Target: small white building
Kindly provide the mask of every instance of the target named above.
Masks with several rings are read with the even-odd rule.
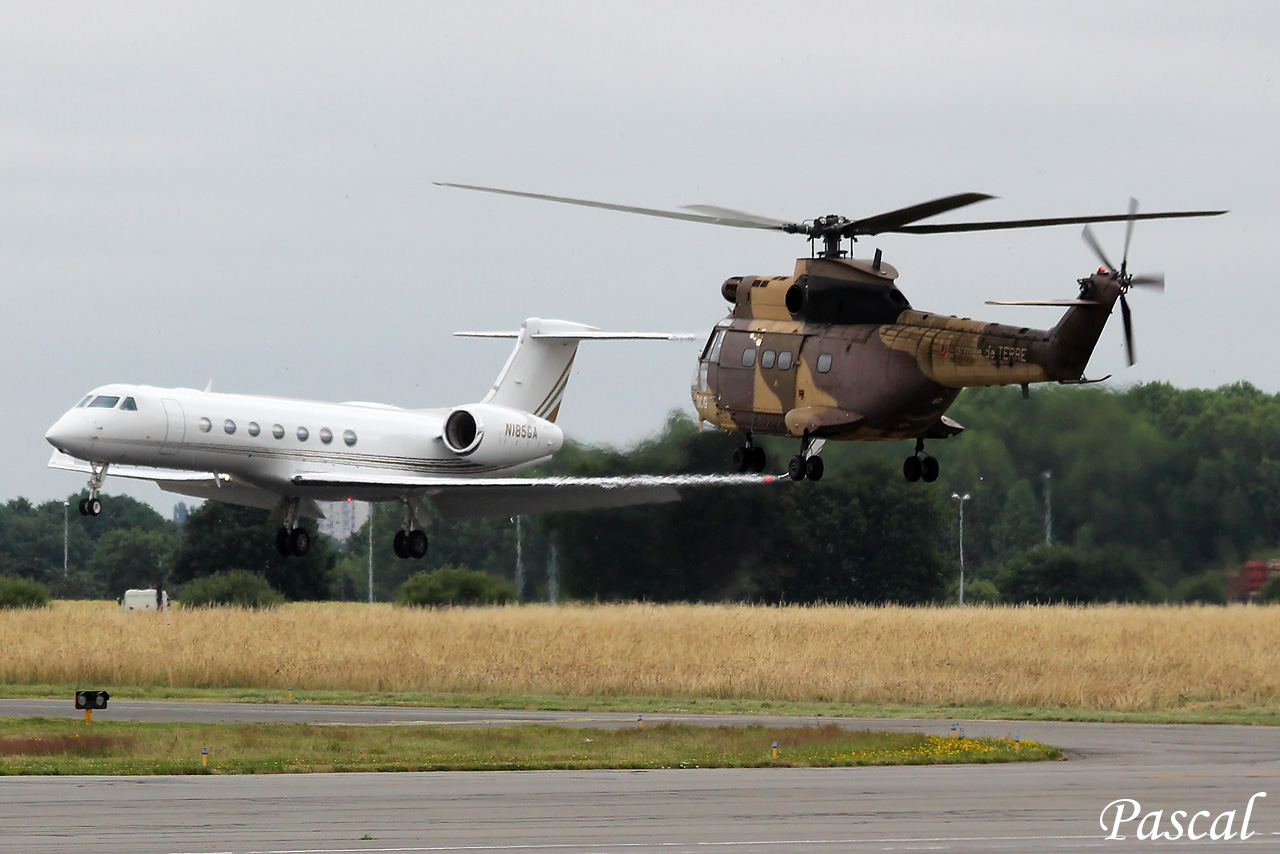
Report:
[[[153,589],[128,589],[121,600],[122,609],[126,611],[154,611],[167,609],[169,604],[167,592],[160,591],[159,608],[157,608],[157,590]]]

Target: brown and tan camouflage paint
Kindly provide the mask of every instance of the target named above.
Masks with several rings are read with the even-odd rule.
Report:
[[[1097,304],[1072,308],[1052,330],[1022,328],[925,313],[906,307],[889,323],[810,323],[788,309],[787,291],[811,275],[879,289],[907,306],[895,290],[896,269],[861,259],[799,259],[793,277],[741,277],[725,282],[724,293],[735,302],[733,313],[716,328],[725,332],[717,361],[707,366],[707,388],[695,381],[693,400],[701,419],[725,430],[767,434],[867,440],[950,436],[964,429],[942,416],[964,387],[1078,380],[1119,292],[1113,275],[1099,274],[1086,281]],[[794,358],[787,370],[761,365],[764,351],[790,352]],[[743,365],[744,349],[756,351],[750,368]]]

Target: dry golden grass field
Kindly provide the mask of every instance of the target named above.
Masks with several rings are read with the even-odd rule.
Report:
[[[300,604],[264,611],[198,609],[126,614],[111,604],[59,602],[49,609],[0,611],[0,685],[80,685],[151,688],[239,688],[408,693],[731,699],[800,703],[1044,707],[1123,712],[1239,709],[1265,713],[1280,711],[1280,607],[1170,607],[1166,606],[929,608],[586,605],[424,610],[365,604]]]

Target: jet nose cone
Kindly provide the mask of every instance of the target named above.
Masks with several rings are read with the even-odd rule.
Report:
[[[66,451],[75,444],[76,432],[68,417],[64,416],[57,421],[45,434],[46,441],[59,450]]]

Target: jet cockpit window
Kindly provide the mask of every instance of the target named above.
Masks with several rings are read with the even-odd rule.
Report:
[[[89,408],[101,408],[108,409],[115,408],[120,400],[119,396],[98,395],[88,404]]]
[[[137,411],[137,405],[135,399],[132,397],[126,397],[121,404],[120,409],[123,411]]]
[[[75,408],[82,408],[88,405],[91,400],[93,399],[94,395],[90,394],[85,397],[77,404]]]

